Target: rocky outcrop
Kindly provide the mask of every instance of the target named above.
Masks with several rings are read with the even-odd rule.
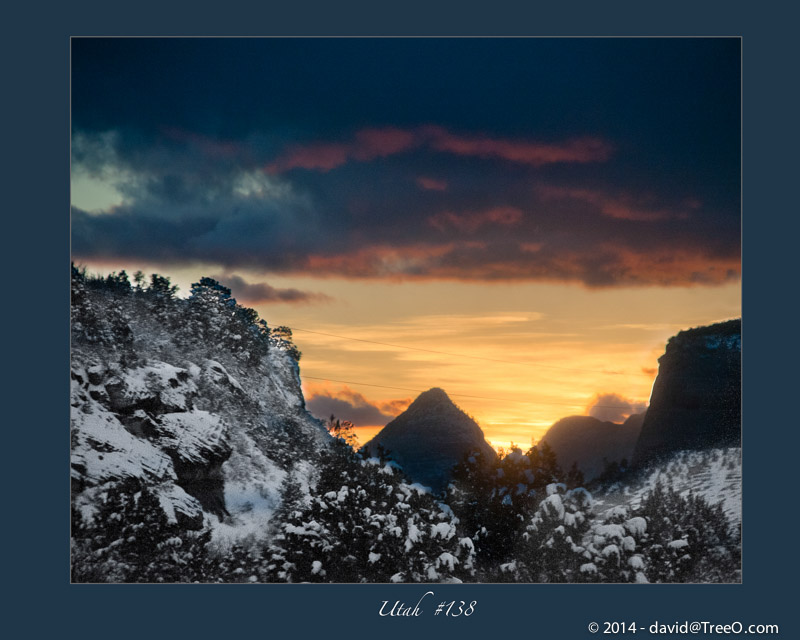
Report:
[[[119,315],[129,326],[132,339],[124,350],[114,343],[75,341],[71,361],[71,460],[73,503],[80,511],[90,514],[110,483],[136,477],[153,489],[169,519],[189,528],[198,528],[208,521],[243,526],[241,530],[266,530],[266,523],[279,503],[281,485],[290,471],[307,486],[312,475],[308,457],[331,440],[321,424],[306,412],[296,359],[280,348],[272,348],[256,362],[239,358],[210,343],[204,351],[215,359],[201,356],[201,350],[176,348],[176,330],[169,323],[153,324],[143,303],[131,295],[118,304]],[[106,299],[98,295],[93,302],[101,313]]]
[[[567,471],[575,463],[587,482],[602,474],[607,462],[631,461],[635,446],[641,430],[645,414],[633,414],[621,424],[605,421],[589,416],[573,416],[562,419],[552,425],[542,438],[555,452],[560,466]]]
[[[371,453],[375,453],[379,445],[387,450],[412,480],[430,488],[436,494],[447,486],[453,466],[460,462],[467,453],[474,450],[480,450],[487,459],[496,457],[494,450],[486,441],[483,432],[475,421],[455,405],[441,388],[432,388],[422,394],[401,414],[385,426],[366,446]]]
[[[659,372],[654,385],[650,403],[634,453],[633,464],[638,465],[678,450],[701,449],[718,446],[739,446],[741,442],[741,320],[737,319],[681,332],[669,340],[664,354],[659,360]]]

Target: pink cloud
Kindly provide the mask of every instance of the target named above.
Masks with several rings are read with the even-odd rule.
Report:
[[[488,136],[462,136],[453,134],[441,128],[433,128],[429,130],[432,134],[431,145],[435,150],[467,156],[473,156],[485,158],[499,158],[513,162],[538,166],[559,163],[578,163],[601,162],[609,159],[613,151],[612,146],[598,137],[588,137],[572,139],[557,143],[547,143],[521,140],[492,138]]]
[[[364,162],[424,147],[440,152],[458,155],[501,159],[512,162],[539,166],[556,163],[577,163],[600,162],[610,159],[614,149],[608,142],[596,137],[575,138],[559,142],[544,142],[493,137],[486,135],[459,135],[437,126],[425,126],[411,129],[402,129],[393,127],[360,129],[349,141],[336,143],[323,142],[291,146],[280,156],[266,167],[267,172],[276,173],[298,168],[327,171],[354,160]]]
[[[545,243],[529,246],[527,242],[521,245],[473,246],[469,243],[451,243],[437,245],[423,244],[403,247],[371,246],[346,254],[310,255],[299,270],[310,270],[321,275],[366,278],[378,277],[393,280],[419,280],[532,281],[581,284],[589,288],[603,288],[619,286],[678,286],[719,285],[738,280],[741,274],[741,263],[738,255],[711,257],[701,248],[636,249],[617,244],[599,244],[587,249],[552,249]]]
[[[289,147],[283,155],[265,168],[270,173],[278,173],[295,168],[299,168],[328,171],[346,163],[351,152],[346,144],[318,144],[311,146],[296,145]]]
[[[670,219],[684,219],[689,217],[687,209],[696,209],[701,206],[697,200],[690,200],[685,203],[685,207],[677,210],[658,206],[649,198],[635,197],[625,194],[614,196],[598,190],[575,188],[547,187],[540,187],[536,190],[542,198],[553,200],[567,199],[581,201],[596,207],[602,215],[612,218],[622,220],[652,222]]]
[[[524,215],[519,209],[512,207],[496,207],[483,211],[458,213],[446,211],[433,215],[428,221],[430,225],[442,231],[453,229],[473,233],[485,225],[494,225],[512,226],[518,224]]]
[[[290,147],[276,160],[266,167],[269,173],[278,173],[296,168],[328,171],[353,160],[364,162],[406,151],[421,144],[415,132],[389,127],[384,129],[367,128],[357,131],[352,141],[344,143],[320,143],[308,145],[295,145]]]
[[[418,185],[421,188],[425,190],[441,191],[445,191],[447,189],[448,185],[446,181],[427,177],[419,177],[416,181]]]
[[[355,135],[355,142],[351,149],[352,158],[362,161],[368,161],[376,158],[389,156],[409,150],[419,145],[420,141],[416,132],[391,127],[380,129],[369,128],[358,131]]]

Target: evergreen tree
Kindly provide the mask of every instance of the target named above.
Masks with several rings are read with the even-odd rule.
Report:
[[[221,346],[241,362],[254,366],[267,354],[269,342],[269,329],[254,310],[240,306],[232,296],[230,289],[211,278],[204,277],[191,286],[191,294],[188,300],[188,309],[181,332],[183,341],[202,348],[210,345]]]
[[[591,525],[592,511],[592,497],[584,488],[567,489],[564,483],[552,483],[546,487],[547,496],[542,500],[525,528],[525,532],[515,550],[516,564],[514,568],[515,577],[528,582],[568,582],[581,581],[580,566],[586,562],[582,542]]]
[[[683,497],[675,491],[658,484],[644,499],[634,514],[645,519],[647,523],[646,534],[642,541],[645,557],[647,578],[651,582],[733,582],[740,580],[740,540],[723,511],[722,504],[711,505],[703,498],[693,494]]]
[[[72,579],[76,582],[181,582],[206,581],[209,577],[207,561],[207,547],[210,537],[210,531],[189,531],[169,522],[157,496],[141,480],[129,478],[108,487],[90,522],[85,522],[80,514],[73,508],[72,527]]]
[[[264,578],[271,581],[307,582],[337,582],[440,581],[472,574],[472,543],[457,538],[454,518],[438,506],[430,494],[421,492],[404,482],[396,469],[373,458],[366,459],[342,440],[336,440],[319,462],[320,476],[309,504],[300,509],[289,510],[279,524],[279,533],[264,556],[268,561]]]

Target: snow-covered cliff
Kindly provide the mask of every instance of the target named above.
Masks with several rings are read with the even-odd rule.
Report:
[[[71,459],[73,504],[89,519],[109,485],[126,478],[138,478],[154,491],[169,519],[191,529],[211,524],[217,532],[237,537],[266,531],[270,518],[280,501],[280,491],[287,474],[304,486],[313,481],[311,463],[314,453],[331,441],[324,427],[305,410],[296,357],[285,341],[272,341],[266,327],[254,324],[254,314],[245,317],[224,288],[199,287],[190,299],[178,299],[173,292],[102,286],[73,273],[73,335],[71,361]]]

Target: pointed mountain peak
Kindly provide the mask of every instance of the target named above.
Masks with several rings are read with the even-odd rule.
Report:
[[[437,386],[422,393],[416,398],[412,404],[438,404],[444,402],[454,404],[445,391]]]
[[[494,456],[495,452],[487,442],[478,424],[455,404],[441,388],[435,387],[419,395],[407,409],[384,427],[366,446],[372,452],[379,445],[390,452],[410,478],[439,492],[446,487],[453,466],[462,460],[464,455],[475,450],[481,451],[488,457]]]

